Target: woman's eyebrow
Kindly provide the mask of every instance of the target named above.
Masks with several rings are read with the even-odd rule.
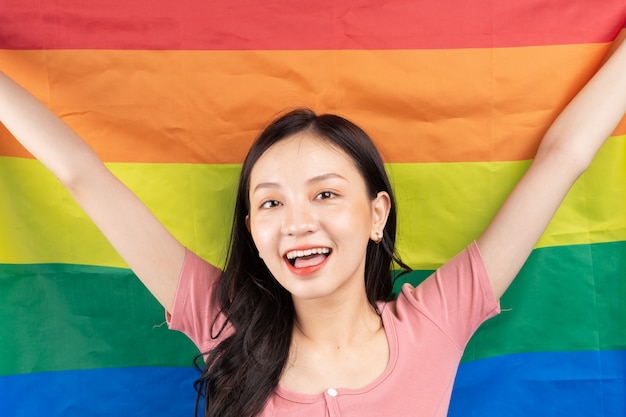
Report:
[[[307,184],[311,184],[321,182],[330,179],[340,179],[344,181],[348,181],[345,177],[337,173],[325,173],[327,174],[323,174],[315,176],[307,180]]]
[[[345,177],[337,173],[328,173],[324,174],[317,175],[311,178],[306,181],[308,185],[318,183],[330,179],[339,179],[345,181],[349,181]],[[253,194],[262,189],[277,189],[281,187],[279,183],[275,182],[268,181],[266,182],[262,182],[258,184],[253,188],[252,192]]]
[[[263,182],[258,184],[257,184],[252,191],[252,193],[256,193],[258,191],[262,189],[276,189],[281,188],[279,184],[275,182]]]

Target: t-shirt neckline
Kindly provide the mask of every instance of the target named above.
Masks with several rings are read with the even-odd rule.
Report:
[[[390,308],[389,302],[379,302],[378,305],[381,315],[383,325],[389,348],[389,357],[387,365],[384,371],[375,379],[361,388],[354,389],[350,388],[332,387],[327,387],[327,390],[333,390],[333,396],[339,397],[343,395],[358,395],[363,394],[373,389],[385,381],[392,372],[396,365],[398,357],[398,342],[395,324],[392,318],[392,308]],[[327,391],[317,394],[307,394],[291,390],[285,387],[280,382],[274,391],[277,395],[287,400],[300,403],[313,403],[320,400],[325,396]]]

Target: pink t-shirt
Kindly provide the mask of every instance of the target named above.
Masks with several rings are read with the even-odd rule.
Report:
[[[455,375],[466,344],[482,322],[499,313],[499,304],[492,291],[478,247],[474,242],[415,288],[405,283],[396,302],[381,303],[382,318],[389,345],[390,357],[385,371],[375,381],[360,389],[348,389],[329,386],[326,392],[315,395],[293,392],[279,385],[260,416],[264,417],[339,416],[347,417],[388,416],[421,416],[446,417]],[[217,311],[211,290],[221,271],[188,251],[181,275],[170,323],[170,329],[182,331],[204,352],[212,348],[216,342],[210,338],[210,327]]]

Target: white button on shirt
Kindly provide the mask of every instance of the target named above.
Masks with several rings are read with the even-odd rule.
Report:
[[[328,388],[324,395],[326,406],[327,411],[326,416],[331,417],[340,417],[341,413],[337,402],[338,400],[338,393],[337,389],[333,388]]]

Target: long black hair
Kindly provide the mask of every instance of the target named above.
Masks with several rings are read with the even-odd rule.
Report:
[[[392,189],[381,157],[373,142],[363,130],[345,118],[331,114],[317,115],[309,109],[299,109],[288,113],[272,122],[258,137],[252,145],[244,161],[240,176],[226,265],[218,286],[217,299],[228,322],[234,331],[209,352],[205,353],[206,360],[201,377],[194,383],[198,393],[196,415],[204,399],[204,411],[206,417],[251,417],[260,413],[278,384],[289,354],[295,313],[291,296],[274,278],[260,257],[246,224],[246,217],[249,213],[249,191],[251,171],[257,161],[272,145],[294,134],[308,131],[343,151],[352,159],[365,181],[369,194],[372,199],[381,191],[387,192],[391,200],[391,207],[380,244],[370,241],[367,247],[365,271],[365,284],[368,301],[378,313],[377,301],[390,301],[393,297],[392,263],[405,270],[410,270],[395,253],[396,221],[397,214]],[[211,336],[218,338],[223,330],[223,325]]]

